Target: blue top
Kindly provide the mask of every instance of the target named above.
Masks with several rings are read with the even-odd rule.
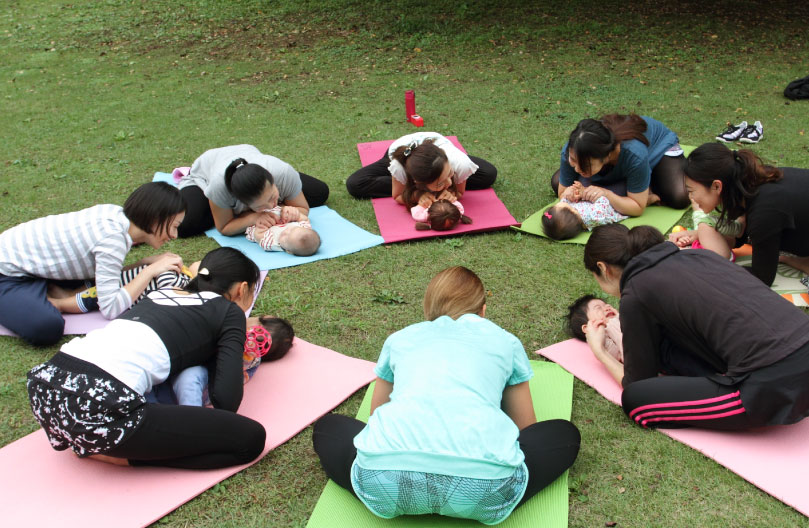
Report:
[[[378,377],[395,384],[389,402],[378,407],[370,417],[368,424],[353,440],[357,450],[356,464],[365,469],[417,471],[481,479],[509,478],[523,464],[524,456],[517,441],[519,431],[516,424],[500,409],[504,387],[528,381],[533,373],[523,347],[518,339],[495,324],[474,314],[466,314],[455,320],[447,316],[412,325],[389,336],[384,345],[375,370]]]
[[[567,152],[568,142],[564,146],[561,154],[560,173],[560,184],[567,187],[577,180],[587,181],[594,185],[605,185],[625,180],[627,185],[627,192],[634,193],[642,192],[649,188],[652,170],[659,162],[667,150],[679,142],[677,135],[660,122],[648,116],[641,116],[647,125],[647,129],[643,134],[649,142],[649,146],[644,145],[641,141],[633,139],[621,142],[621,150],[617,161],[614,166],[605,165],[598,173],[589,178],[583,178],[569,165]]]

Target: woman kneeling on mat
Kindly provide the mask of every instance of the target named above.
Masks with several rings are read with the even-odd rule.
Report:
[[[259,225],[266,229],[278,222],[278,217],[268,212],[278,205],[283,205],[280,217],[283,222],[298,222],[300,215],[309,215],[309,208],[323,205],[328,198],[329,188],[325,183],[311,176],[298,172],[289,164],[275,157],[261,153],[255,146],[244,144],[211,149],[207,151],[194,161],[188,174],[180,179],[178,186],[188,205],[187,214],[179,229],[179,237],[184,238],[198,235],[215,226],[220,233],[229,236],[243,234],[248,226]]]
[[[593,202],[603,196],[607,198],[614,209],[623,215],[640,216],[648,205],[658,203],[678,209],[690,205],[684,182],[683,166],[684,159],[677,135],[660,122],[647,116],[609,114],[597,120],[587,119],[580,121],[562,150],[560,168],[551,179],[552,188],[559,198],[565,198],[574,201],[572,184],[580,180],[585,187],[581,193],[581,200]]]
[[[557,478],[574,463],[581,442],[577,427],[565,420],[536,421],[528,380],[534,375],[520,340],[484,318],[486,310],[484,285],[474,273],[460,266],[443,270],[431,280],[424,297],[425,322],[417,323],[387,337],[375,370],[377,376],[368,424],[342,415],[326,415],[314,424],[313,445],[328,476],[360,499],[372,513],[384,518],[431,513],[477,520],[485,524],[496,524],[507,518],[511,512]]]
[[[691,153],[685,166],[686,184],[693,199],[704,213],[713,213],[717,218],[716,227],[729,226],[735,220],[744,218],[746,228],[739,241],[748,237],[752,246],[752,273],[767,285],[771,285],[775,279],[781,250],[797,256],[782,256],[780,260],[809,274],[809,169],[779,168],[763,164],[760,158],[750,150],[733,151],[722,144],[703,144]],[[700,244],[721,254],[730,254],[728,244],[717,228],[701,223],[698,230]]]
[[[245,312],[252,304],[254,287],[260,276],[256,265],[239,251],[231,248],[219,248],[207,254],[202,260],[197,276],[182,290],[158,290],[150,293],[130,310],[100,329],[66,343],[51,360],[32,369],[28,375],[28,392],[33,412],[55,450],[71,448],[81,457],[94,456],[102,461],[125,465],[145,465],[195,469],[212,469],[248,463],[259,456],[265,445],[265,430],[260,423],[235,413],[241,402],[243,391],[242,357],[246,332]],[[209,394],[213,409],[208,408],[147,403],[143,395],[172,375],[187,367],[210,364]]]
[[[491,187],[497,176],[497,169],[490,163],[480,158],[468,156],[455,146],[446,137],[434,132],[418,132],[396,139],[380,160],[360,169],[351,175],[346,182],[349,193],[356,198],[366,198],[393,197],[398,203],[412,207],[415,203],[428,209],[434,200],[444,199],[452,202],[460,200],[466,190],[479,190]],[[418,193],[418,198],[408,203],[408,194]]]
[[[585,247],[584,263],[605,293],[620,297],[620,321],[623,334],[623,365],[602,350],[604,324],[588,323],[587,340],[596,356],[623,387],[622,404],[627,415],[641,426],[670,428],[690,426],[731,430],[798,422],[809,414],[809,317],[742,268],[711,251],[681,250],[651,226],[639,226],[630,230],[619,224],[596,227]],[[666,376],[659,376],[662,357],[669,358]]]

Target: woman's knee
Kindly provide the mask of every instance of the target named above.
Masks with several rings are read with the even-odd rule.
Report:
[[[554,195],[558,195],[558,188],[560,180],[560,171],[556,170],[551,179],[550,182]]]
[[[663,158],[654,169],[652,175],[652,191],[656,193],[660,198],[662,204],[670,207],[679,209],[687,207],[690,203],[684,179],[685,175],[684,171],[685,157],[672,157],[664,156]]]
[[[316,207],[324,205],[329,198],[330,190],[326,183],[311,176],[302,173],[300,174],[302,182],[304,195],[310,207]]]
[[[239,463],[248,463],[254,460],[260,456],[264,449],[266,441],[266,431],[262,424],[249,418],[249,422],[245,422],[240,431],[238,438],[236,453],[236,457]]]
[[[65,322],[61,314],[55,310],[44,312],[31,320],[30,324],[23,328],[17,331],[23,339],[35,346],[50,346],[55,344],[63,337]]]

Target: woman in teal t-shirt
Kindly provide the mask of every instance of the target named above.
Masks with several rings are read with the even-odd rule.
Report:
[[[579,122],[561,152],[560,168],[551,179],[552,188],[559,197],[577,201],[573,195],[571,186],[575,180],[586,186],[579,199],[593,202],[602,196],[606,197],[615,210],[627,216],[640,216],[647,205],[658,203],[675,208],[683,208],[689,205],[688,193],[685,189],[683,167],[685,161],[677,135],[662,123],[648,116],[610,114],[597,119],[585,119]]]
[[[452,267],[437,274],[429,284],[423,301],[426,320],[388,336],[375,369],[377,376],[368,424],[342,415],[326,415],[314,425],[313,445],[329,478],[353,493],[375,514],[384,518],[431,513],[477,520],[485,524],[496,524],[571,467],[579,451],[580,436],[576,427],[567,420],[536,421],[528,381],[534,375],[519,339],[484,318],[486,308],[484,286],[475,274],[464,267]]]

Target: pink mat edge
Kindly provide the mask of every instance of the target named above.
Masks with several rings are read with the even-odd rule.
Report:
[[[599,366],[591,364],[595,361],[587,344],[572,338],[565,341],[553,344],[535,351],[534,353],[556,363],[593,389],[613,404],[620,405],[620,398],[621,390],[613,378],[601,367],[598,372],[589,372]],[[727,469],[765,493],[794,509],[809,518],[809,498],[804,505],[791,498],[786,497],[778,491],[763,487],[764,483],[752,480],[735,468],[728,465],[717,459],[718,455],[706,446],[700,445],[707,441],[712,442],[719,441],[712,438],[706,439],[705,435],[724,435],[733,433],[694,428],[690,429],[675,429],[669,430],[657,429],[657,431],[693,449]],[[571,358],[570,362],[579,365],[583,365],[584,370],[588,371],[586,377],[566,366],[567,361],[557,361],[556,356],[556,349],[563,349],[572,345],[585,352],[593,360],[586,362],[577,362]],[[809,417],[803,421],[789,426],[772,426],[773,431],[786,427],[801,427],[809,429]],[[606,380],[614,386],[600,386]],[[768,428],[760,428],[757,432],[767,432]]]

